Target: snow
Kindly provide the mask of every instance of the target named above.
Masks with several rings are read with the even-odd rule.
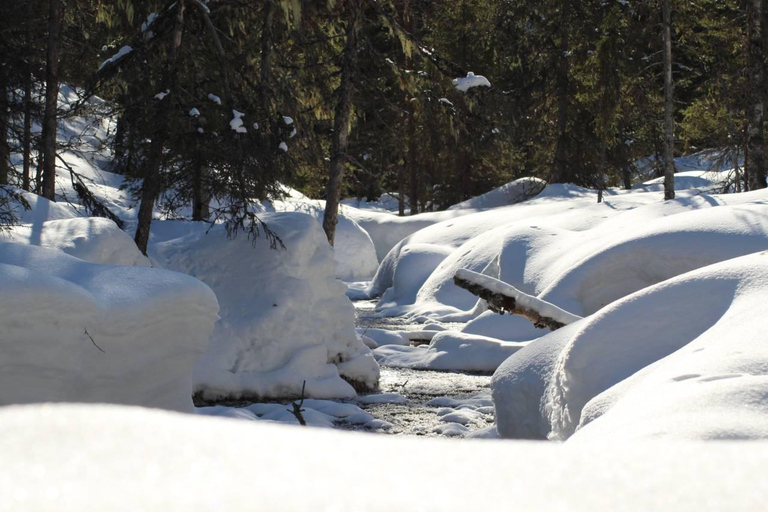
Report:
[[[534,197],[542,191],[546,184],[544,181],[536,178],[522,178],[503,185],[486,193],[456,204],[448,208],[448,210],[467,209],[484,209],[493,208],[515,204],[530,198]]]
[[[380,373],[371,352],[356,335],[354,324],[354,308],[344,294],[345,285],[335,279],[333,253],[320,226],[312,217],[299,213],[281,212],[260,216],[282,240],[286,249],[272,249],[264,237],[249,240],[244,234],[229,240],[223,226],[216,226],[208,232],[195,232],[183,237],[151,245],[151,256],[163,266],[189,274],[210,285],[219,299],[221,320],[217,324],[208,350],[199,362],[195,374],[195,389],[207,400],[247,397],[253,399],[298,397],[306,380],[306,396],[316,398],[349,398],[355,396],[355,390],[344,378],[354,382],[362,389],[375,389]]]
[[[192,117],[198,117],[200,116],[200,112],[197,108],[193,108],[189,111],[188,115]]]
[[[58,249],[72,256],[88,262],[105,264],[131,266],[149,266],[150,264],[146,257],[141,254],[131,237],[117,227],[115,223],[108,219],[90,217],[53,220],[40,223],[15,225],[5,237],[0,236],[0,240],[10,242]],[[49,200],[39,197],[38,203]]]
[[[126,55],[132,52],[133,48],[128,45],[124,45],[126,46],[121,47],[119,51],[114,55],[100,64],[98,71],[101,71],[104,67],[108,65],[119,61]]]
[[[149,14],[144,22],[142,23],[141,28],[141,32],[143,33],[147,31],[147,30],[152,24],[158,16],[158,14],[153,12]]]
[[[288,147],[286,143],[281,141],[278,147],[281,151],[286,152],[288,151]]]
[[[166,96],[170,94],[170,92],[169,90],[165,90],[167,91],[157,93],[154,97],[155,99],[159,100],[163,100]]]
[[[759,310],[768,289],[768,262],[765,251],[708,266],[649,287],[612,304],[593,315],[532,343],[503,364],[495,374],[492,385],[500,435],[507,437],[548,437],[567,440],[576,431],[574,439],[629,440],[665,438],[684,439],[766,439],[765,406],[753,398],[764,393],[768,356],[759,337],[765,323]]]
[[[287,126],[293,125],[294,121],[291,117],[285,116],[282,117],[282,118],[285,125],[289,125]]]
[[[755,480],[764,472],[768,449],[765,443],[632,443],[601,450],[583,446],[525,442],[455,441],[350,434],[322,429],[291,428],[260,422],[194,416],[154,410],[102,405],[40,405],[0,409],[0,440],[3,457],[0,485],[6,510],[48,511],[54,499],[57,510],[82,512],[108,510],[253,510],[255,502],[265,510],[356,510],[377,511],[414,509],[452,511],[486,509],[511,501],[519,510],[545,510],[559,507],[575,511],[614,510],[619,503],[626,510],[718,511],[722,510],[763,511],[768,494]],[[375,453],[375,478],[364,478],[340,489],[339,482],[349,478],[350,470]],[[404,471],[419,476],[417,485],[403,485]]]
[[[481,86],[486,87],[491,87],[490,83],[486,77],[480,75],[476,75],[472,72],[468,72],[466,77],[453,79],[453,84],[456,89],[462,92],[466,92],[472,88]]]
[[[526,343],[512,342],[507,342],[488,337],[453,331],[443,331],[435,334],[429,345],[411,346],[404,346],[393,344],[385,345],[374,349],[374,354],[379,364],[392,367],[438,370],[455,370],[479,372],[494,372],[506,359],[526,345]]]
[[[207,97],[209,100],[218,105],[220,105],[222,104],[221,99],[220,97],[212,93],[209,93]]]
[[[191,411],[191,370],[205,347],[217,316],[217,300],[209,288],[191,277],[159,269],[94,264],[66,254],[59,249],[16,243],[0,243],[0,307],[3,313],[0,323],[4,356],[0,376],[0,404],[58,401],[119,403]],[[56,227],[44,226],[42,242],[63,240],[69,229],[86,227],[91,219],[82,219],[85,223],[73,226],[70,221],[52,221],[46,224],[65,223]],[[98,251],[88,250],[105,245],[105,240],[98,232],[90,248],[88,240],[74,240],[71,245],[62,244],[77,254],[96,255]],[[112,255],[93,259],[117,259]]]
[[[232,130],[238,133],[247,133],[247,130],[244,125],[242,118],[245,114],[234,109],[232,110],[233,118],[229,123]]]

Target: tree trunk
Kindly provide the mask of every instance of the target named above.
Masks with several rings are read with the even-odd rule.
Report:
[[[271,168],[273,160],[273,151],[274,147],[272,134],[273,130],[271,98],[272,62],[274,41],[273,40],[273,26],[276,7],[274,0],[267,0],[265,7],[261,39],[260,81],[259,88],[259,97],[263,118],[263,123],[260,134],[260,142],[262,147],[264,164],[267,168]]]
[[[8,78],[5,66],[0,65],[0,185],[7,185],[10,172],[10,148],[8,138],[10,117],[8,95],[9,90],[8,83]]]
[[[23,124],[23,136],[22,141],[23,163],[22,188],[27,191],[30,191],[31,161],[31,137],[32,107],[32,79],[31,70],[25,70],[23,114],[24,115]]]
[[[764,130],[764,87],[766,87],[764,46],[765,32],[763,6],[763,0],[749,0],[748,5],[749,63],[747,95],[747,139],[745,172],[749,180],[749,189],[753,190],[766,187],[766,152]]]
[[[210,206],[210,196],[206,181],[207,174],[203,165],[203,158],[199,157],[195,159],[193,171],[193,196],[192,221],[203,221],[208,219],[210,215],[209,204]],[[198,153],[201,152],[201,143],[199,134],[195,134]]]
[[[331,146],[330,171],[326,197],[326,205],[323,222],[323,226],[330,244],[334,244],[336,226],[338,222],[338,209],[348,143],[349,128],[352,105],[353,83],[356,73],[356,54],[358,50],[358,34],[360,22],[360,0],[347,0],[346,8],[347,16],[346,45],[344,49],[340,85],[337,91],[338,98],[334,113],[334,129]]]
[[[167,120],[175,90],[175,69],[182,38],[184,24],[185,0],[180,0],[177,5],[177,14],[175,20],[174,33],[165,69],[163,75],[161,89],[170,91],[170,95],[159,101],[154,122],[155,128],[151,141],[145,165],[146,165],[141,191],[141,200],[137,219],[138,223],[135,235],[135,242],[140,251],[146,255],[155,200],[161,191],[162,182],[160,172],[163,148],[167,134]]]
[[[43,163],[42,186],[42,196],[50,200],[55,200],[55,181],[57,126],[57,107],[59,84],[59,58],[61,23],[62,14],[60,0],[49,0],[49,11],[46,74],[46,95],[43,125]]]
[[[414,104],[409,97],[410,95],[406,93],[406,128],[405,132],[407,139],[406,144],[407,148],[406,169],[409,178],[410,190],[410,215],[415,215],[419,213],[419,170],[416,164],[416,158],[415,129],[416,125]],[[404,0],[402,16],[403,28],[410,34],[414,35],[413,0]],[[410,55],[405,55],[405,65],[406,69],[412,69],[413,65],[412,59]]]
[[[557,50],[556,88],[557,102],[557,136],[554,161],[551,172],[551,181],[555,183],[567,182],[571,180],[567,158],[567,148],[568,142],[567,125],[568,115],[570,62],[569,47],[570,1],[561,2],[560,37],[560,44]]]
[[[674,135],[675,125],[673,117],[673,95],[672,62],[671,19],[670,0],[663,0],[663,32],[664,54],[664,88],[665,104],[664,167],[664,200],[675,199],[674,176],[675,169],[674,164]]]

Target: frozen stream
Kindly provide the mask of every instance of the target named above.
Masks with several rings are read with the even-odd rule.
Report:
[[[376,418],[390,424],[391,428],[376,431],[393,434],[428,436],[460,436],[492,426],[494,421],[493,410],[490,394],[490,375],[479,375],[460,372],[443,372],[382,367],[380,384],[382,399],[396,401],[401,403],[364,403],[376,399],[374,394],[361,399],[360,406]],[[381,318],[373,316],[374,301],[359,301],[355,303],[357,316],[356,321],[358,328],[372,328],[407,331],[424,329],[423,324],[409,324],[401,318]],[[460,328],[462,324],[440,324],[446,328]]]

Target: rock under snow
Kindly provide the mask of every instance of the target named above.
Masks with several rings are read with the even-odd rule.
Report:
[[[196,360],[203,353],[217,316],[217,300],[207,286],[188,276],[158,269],[93,264],[68,255],[59,250],[16,243],[0,243],[0,327],[3,356],[0,374],[0,404],[55,401],[119,403],[192,411],[191,371]]]
[[[213,227],[207,234],[197,233],[151,246],[152,256],[164,266],[190,274],[210,285],[219,299],[221,320],[217,324],[208,351],[200,361],[195,374],[195,388],[203,400],[284,398],[299,396],[306,380],[306,396],[318,398],[347,398],[356,395],[352,383],[360,390],[374,390],[378,383],[379,369],[370,351],[356,335],[353,306],[345,296],[345,286],[334,278],[333,253],[319,224],[310,216],[297,213],[262,214],[263,219],[285,244],[285,249],[272,249],[264,237],[249,240],[245,233],[230,240],[222,226]]]

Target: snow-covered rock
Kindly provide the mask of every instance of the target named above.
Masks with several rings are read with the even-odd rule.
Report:
[[[768,388],[768,355],[759,336],[767,326],[760,309],[768,294],[768,256],[763,252],[711,265],[642,290],[609,305],[593,315],[533,342],[510,358],[495,373],[492,384],[499,433],[504,437],[536,437],[569,438],[580,426],[584,427],[576,438],[630,440],[664,437],[691,439],[736,438],[768,438],[768,410],[759,398]]]
[[[85,261],[104,264],[134,266],[150,266],[149,260],[141,254],[133,240],[113,222],[109,219],[92,217],[79,217],[67,219],[55,220],[32,224],[23,224],[13,227],[4,241],[59,249],[70,255]],[[40,198],[38,202],[47,200]]]
[[[249,240],[245,233],[230,240],[222,226],[215,227],[207,233],[193,233],[184,237],[152,245],[152,257],[164,266],[190,274],[210,285],[219,299],[221,320],[217,324],[208,351],[200,361],[195,374],[195,388],[205,400],[246,397],[253,399],[298,397],[306,380],[306,395],[317,398],[346,398],[356,395],[351,382],[359,389],[374,389],[378,383],[379,369],[370,351],[355,334],[354,308],[344,294],[345,286],[334,278],[333,253],[318,223],[310,216],[297,213],[262,214],[262,218],[284,243],[285,249],[272,249],[264,237]]]
[[[0,333],[3,354],[0,376],[0,404],[55,401],[98,402],[140,405],[186,411],[193,411],[191,374],[195,361],[203,353],[217,316],[217,300],[209,288],[193,278],[169,271],[137,267],[98,265],[65,254],[60,250],[17,243],[0,243]],[[53,229],[53,238],[63,232]]]

